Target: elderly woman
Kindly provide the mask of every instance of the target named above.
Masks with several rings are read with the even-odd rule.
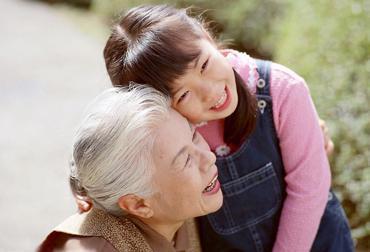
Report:
[[[98,97],[89,108],[87,114],[78,131],[73,145],[72,188],[75,192],[84,192],[93,202],[93,208],[87,213],[73,215],[57,227],[46,239],[40,247],[39,251],[195,251],[200,249],[196,241],[196,232],[193,222],[184,224],[186,220],[216,211],[221,207],[223,197],[217,177],[216,158],[202,137],[187,120],[170,107],[169,100],[157,91],[146,86],[132,86],[128,88],[111,88]]]

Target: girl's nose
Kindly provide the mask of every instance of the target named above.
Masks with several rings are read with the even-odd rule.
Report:
[[[213,100],[216,92],[216,86],[218,85],[215,85],[209,82],[205,82],[201,84],[199,90],[202,101],[203,102],[209,103],[210,102]]]

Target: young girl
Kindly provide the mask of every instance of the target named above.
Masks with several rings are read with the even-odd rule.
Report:
[[[279,64],[256,60],[243,53],[232,50],[221,50],[200,21],[187,15],[186,11],[161,5],[157,6],[142,6],[129,10],[114,27],[104,51],[107,69],[114,86],[125,86],[131,81],[150,84],[158,90],[172,97],[172,106],[194,124],[198,124],[200,132],[217,155],[218,176],[224,195],[224,202],[220,211],[198,219],[203,251],[336,251],[354,251],[347,219],[340,204],[334,193],[330,191],[331,175],[316,111],[304,80],[292,71]],[[181,158],[185,168],[192,165],[194,153],[184,152]]]

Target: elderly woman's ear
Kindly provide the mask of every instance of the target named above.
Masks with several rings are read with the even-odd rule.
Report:
[[[132,194],[126,194],[128,195],[121,196],[118,201],[118,203],[121,209],[126,213],[137,216],[143,218],[148,218],[152,217],[154,213],[153,210],[148,201],[136,195]]]

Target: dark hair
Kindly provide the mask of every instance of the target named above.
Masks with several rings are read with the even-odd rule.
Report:
[[[188,16],[186,9],[179,9],[166,5],[144,5],[129,10],[114,27],[104,49],[104,55],[107,71],[114,86],[127,86],[130,81],[149,84],[166,95],[171,95],[171,85],[178,78],[185,74],[191,62],[197,58],[201,52],[192,42],[206,37],[207,32],[201,20]],[[225,118],[224,140],[228,143],[239,144],[241,140],[253,131],[256,119],[256,101],[254,97],[247,89],[241,77],[234,70],[239,101],[236,109],[229,117]]]

